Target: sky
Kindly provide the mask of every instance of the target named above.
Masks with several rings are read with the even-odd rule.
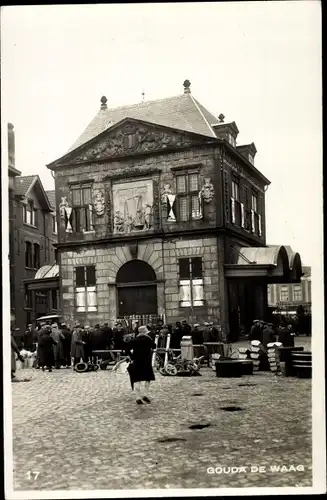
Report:
[[[100,109],[100,96],[106,95],[109,107],[140,102],[144,91],[146,101],[182,94],[184,79],[190,79],[192,95],[215,115],[225,114],[225,122],[235,121],[240,132],[237,141],[238,145],[254,142],[258,151],[254,165],[272,182],[266,193],[267,244],[289,244],[301,254],[303,264],[311,265],[322,245],[322,140],[321,39],[320,2],[313,1],[146,4],[39,6],[5,7],[1,9],[2,121],[15,124],[16,166],[24,175],[38,174],[47,190],[54,189],[54,182],[46,165],[64,154]]]

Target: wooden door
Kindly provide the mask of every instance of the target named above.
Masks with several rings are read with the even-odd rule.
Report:
[[[152,314],[157,315],[157,289],[156,285],[146,285],[148,286],[120,287],[118,289],[118,302],[119,316],[139,315]]]

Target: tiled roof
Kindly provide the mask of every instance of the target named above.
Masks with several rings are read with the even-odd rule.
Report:
[[[196,101],[191,94],[183,94],[183,95],[152,101],[147,101],[132,105],[124,106],[112,109],[101,109],[85,130],[68,151],[70,152],[98,135],[115,124],[126,118],[132,118],[145,121],[152,123],[198,134],[210,137],[216,137],[211,125],[217,122],[217,118]]]
[[[35,179],[36,175],[33,175],[29,176],[19,176],[15,178],[15,194],[19,196],[25,196],[27,193],[32,183]]]
[[[56,206],[55,191],[56,190],[52,190],[50,191],[46,191],[46,194],[50,203],[51,207],[53,207],[55,210]]]

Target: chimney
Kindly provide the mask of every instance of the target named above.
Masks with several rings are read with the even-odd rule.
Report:
[[[191,84],[192,83],[188,80],[185,80],[183,84],[184,88],[184,94],[190,94],[191,92],[190,88]]]
[[[8,123],[8,155],[9,167],[11,167],[15,168],[15,138],[14,125],[10,123]]]
[[[100,102],[101,100],[101,108],[99,109],[103,110],[106,110],[107,108],[107,98],[104,96],[102,96]]]

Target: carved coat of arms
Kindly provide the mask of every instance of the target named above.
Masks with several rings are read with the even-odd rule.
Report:
[[[168,195],[172,194],[171,184],[164,184],[164,187],[161,192],[161,200],[163,204],[165,204],[167,203]]]
[[[60,217],[61,219],[65,220],[66,216],[66,209],[69,205],[67,199],[67,197],[61,197],[61,201],[59,205],[59,209]]]
[[[214,194],[214,188],[210,178],[205,178],[204,180],[204,184],[200,192],[201,196],[203,199],[205,203],[209,203],[213,200]]]
[[[97,190],[94,195],[93,200],[93,202],[94,210],[97,216],[101,216],[104,215],[105,211],[105,201],[103,192],[101,190]]]

